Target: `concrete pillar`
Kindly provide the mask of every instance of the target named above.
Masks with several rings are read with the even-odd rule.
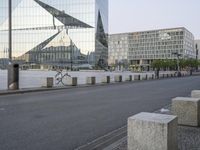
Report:
[[[77,86],[78,82],[78,78],[76,77],[71,77],[67,79],[67,85],[73,86]]]
[[[52,88],[54,84],[54,78],[52,77],[48,77],[44,79],[43,83],[43,87],[50,88]]]
[[[122,76],[120,75],[115,75],[114,79],[116,83],[117,82],[122,82]]]
[[[96,77],[87,77],[86,81],[88,85],[89,84],[92,85],[96,84]]]
[[[110,76],[105,76],[104,78],[103,76],[102,83],[110,83]]]
[[[19,88],[19,64],[9,64],[8,67],[8,90],[18,90]]]
[[[178,117],[178,123],[182,125],[195,126],[200,126],[200,98],[181,97],[180,97],[179,97],[172,99],[172,113]]]
[[[128,75],[130,76],[126,77],[127,78],[124,80],[129,81],[131,82],[132,80],[132,75]]]
[[[178,149],[177,138],[177,117],[172,115],[168,115],[151,113],[145,113],[143,112],[129,118],[128,119],[128,150],[176,150]]]
[[[191,97],[194,98],[200,98],[200,90],[193,90],[191,93]]]

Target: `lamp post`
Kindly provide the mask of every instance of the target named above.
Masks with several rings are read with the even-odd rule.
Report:
[[[71,71],[73,71],[73,58],[74,44],[72,43],[72,39],[71,42],[71,46],[70,57]]]
[[[196,44],[195,48],[196,46],[196,60],[198,63],[198,54],[199,56],[198,44]],[[198,71],[198,65],[196,68],[196,71]]]
[[[8,21],[9,21],[8,25],[8,29],[9,31],[8,36],[9,56],[8,73],[7,72],[8,79],[7,77],[8,85],[7,83],[8,87],[8,90],[18,90],[19,88],[19,66],[18,64],[14,64],[12,61],[12,0],[8,0],[8,18],[9,16]]]
[[[9,46],[9,61],[11,64],[12,58],[12,0],[7,1],[9,2],[8,5],[8,9],[9,23],[8,27],[9,31],[9,40],[8,38]]]
[[[171,53],[176,56],[177,56],[177,67],[178,73],[178,77],[181,77],[180,66],[180,62],[179,61],[181,54],[177,53],[179,52],[173,52],[175,53]]]

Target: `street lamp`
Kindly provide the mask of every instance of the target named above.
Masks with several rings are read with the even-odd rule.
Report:
[[[198,61],[198,57],[199,53],[198,44],[196,44],[196,61]],[[198,71],[198,65],[196,68],[196,71]]]
[[[177,67],[178,71],[178,77],[181,77],[180,66],[180,62],[179,61],[181,54],[178,53],[178,52],[174,52],[171,54],[177,56],[177,65],[178,69]]]
[[[9,36],[8,42],[9,40],[9,61],[11,64],[12,58],[12,0],[7,1],[10,2],[8,4],[8,8],[9,20],[8,27],[9,31],[9,35],[8,38]]]
[[[8,41],[9,51],[8,49],[9,53],[9,59],[8,70],[7,77],[8,77],[7,79],[8,83],[7,85],[9,90],[15,90],[19,89],[19,65],[17,64],[13,64],[12,59],[12,0],[8,0],[8,18],[9,16],[8,21],[9,21],[8,24]]]
[[[73,56],[74,46],[75,48],[74,42],[73,44],[71,39],[71,44],[70,57],[71,71],[73,71]]]

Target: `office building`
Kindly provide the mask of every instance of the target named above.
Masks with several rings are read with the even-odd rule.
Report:
[[[196,54],[194,46],[194,37],[192,33],[185,28],[183,27],[179,28],[162,29],[146,31],[140,32],[113,34],[109,36],[109,63],[110,65],[117,64],[126,64],[134,66],[149,67],[152,61],[156,59],[175,59],[178,57],[177,56],[173,54],[176,53],[181,54],[181,58],[195,58]]]
[[[197,59],[200,59],[200,40],[195,40],[195,44],[196,56]]]

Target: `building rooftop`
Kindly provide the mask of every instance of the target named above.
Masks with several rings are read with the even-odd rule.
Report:
[[[174,28],[170,28],[156,29],[149,30],[137,31],[130,32],[118,33],[114,33],[109,35],[114,35],[127,34],[137,33],[146,32],[158,31],[167,30],[171,30],[180,29],[187,30],[189,33],[190,31],[184,27],[176,27]]]

